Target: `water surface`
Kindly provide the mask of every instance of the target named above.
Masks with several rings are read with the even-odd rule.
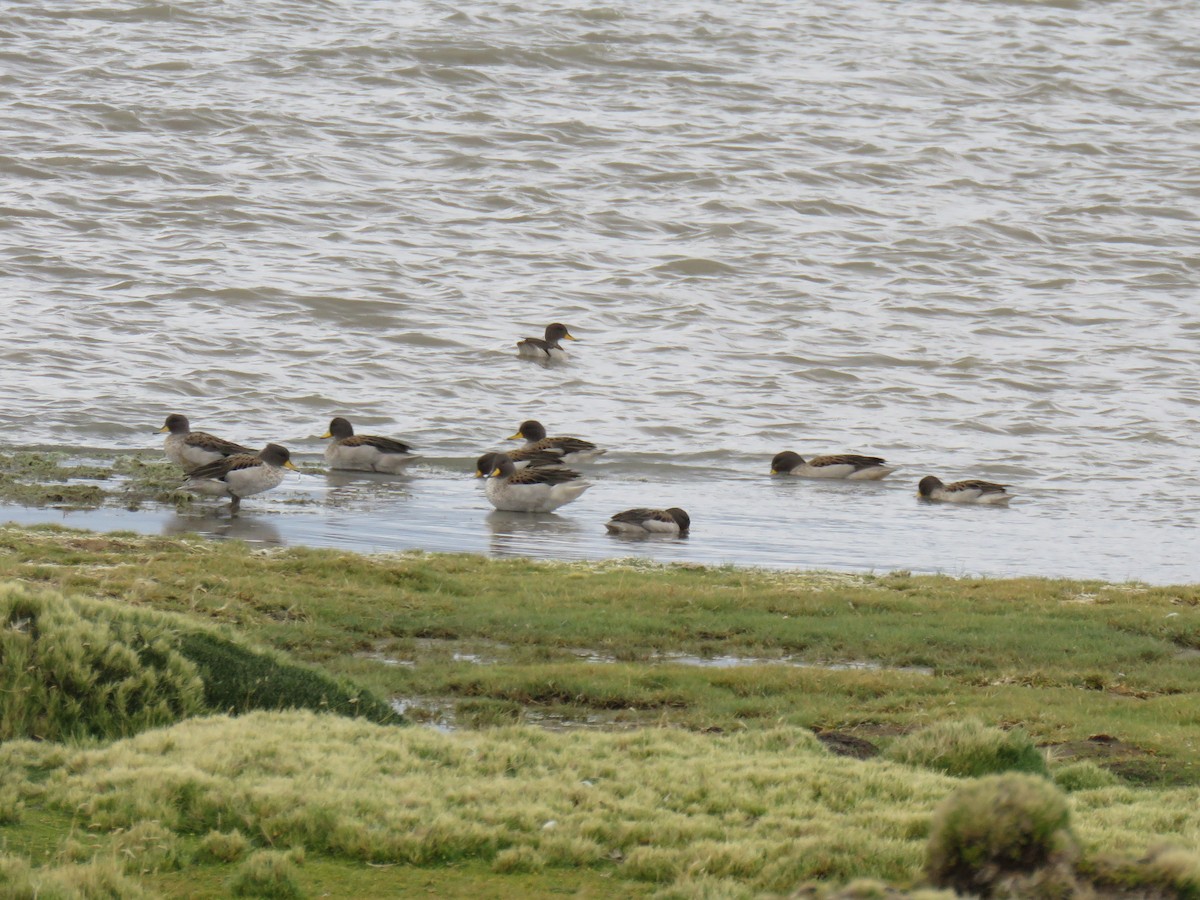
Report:
[[[1200,229],[1200,19],[1189,2],[777,2],[586,3],[94,2],[54,5],[18,0],[0,7],[0,279],[5,314],[0,417],[8,447],[55,445],[83,454],[150,448],[166,413],[185,412],[197,426],[254,446],[273,440],[312,455],[331,415],[417,443],[432,462],[396,484],[298,484],[248,503],[240,522],[168,513],[134,526],[379,550],[406,547],[575,558],[620,555],[758,565],[1200,580],[1196,548]],[[493,515],[463,471],[529,416],[610,447],[589,494],[552,517]],[[780,450],[878,453],[904,468],[880,485],[777,484],[764,473]],[[914,483],[924,474],[1006,481],[1021,498],[1010,511],[930,508],[912,499]],[[687,541],[616,542],[601,531],[611,512],[639,504],[687,507],[696,525]],[[544,367],[515,358],[513,343],[560,319],[580,338],[567,364]]]

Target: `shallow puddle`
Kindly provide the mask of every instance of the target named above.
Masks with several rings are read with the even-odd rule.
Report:
[[[579,662],[598,664],[632,663],[658,665],[678,665],[705,668],[729,669],[756,666],[783,666],[820,669],[831,671],[886,671],[925,675],[933,675],[932,667],[916,666],[888,666],[870,661],[856,660],[836,662],[810,661],[791,656],[773,657],[744,656],[729,654],[706,656],[683,653],[653,653],[642,657],[624,658],[590,648],[570,648],[564,651]],[[377,652],[362,654],[362,657],[390,666],[416,667],[421,661],[450,661],[481,665],[489,665],[516,662],[505,658],[511,650],[511,646],[500,642],[490,642],[484,645],[489,652],[481,651],[479,643],[472,643],[470,651],[458,648],[463,646],[460,642],[435,639],[419,639],[413,644],[421,653],[414,659]],[[521,660],[518,664],[530,664]]]
[[[455,712],[455,701],[427,698],[394,698],[389,702],[393,710],[415,724],[445,733],[449,733],[459,729]]]
[[[490,720],[486,723],[473,721],[470,711],[460,715],[461,699],[426,697],[397,697],[390,701],[391,708],[415,725],[429,728],[445,733],[500,724],[519,724],[535,726],[550,731],[562,732],[580,730],[615,731],[646,727],[652,723],[644,720],[626,718],[629,712],[615,713],[595,713],[579,716],[535,710],[524,707],[512,710],[514,714],[510,722]]]

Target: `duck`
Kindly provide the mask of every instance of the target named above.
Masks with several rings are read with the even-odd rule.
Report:
[[[477,463],[476,477],[488,477],[484,494],[497,510],[524,512],[549,512],[575,500],[591,487],[591,483],[581,479],[580,473],[565,467],[528,467],[519,471],[506,453],[484,454]]]
[[[677,535],[686,534],[690,527],[690,518],[687,512],[680,508],[675,507],[666,509],[635,508],[620,512],[612,516],[605,526],[608,533],[632,536],[640,536],[654,534],[668,534]]]
[[[797,453],[790,451],[777,453],[771,462],[771,474],[801,477],[852,480],[878,480],[897,470],[897,466],[887,466],[884,458],[849,454],[812,456],[807,462]]]
[[[393,474],[400,473],[410,462],[421,457],[413,453],[410,445],[390,438],[371,435],[356,435],[350,422],[345,417],[336,417],[331,420],[327,433],[321,435],[322,439],[333,439],[323,455],[331,469],[379,472]]]
[[[590,462],[607,451],[592,443],[575,437],[548,437],[544,426],[536,420],[527,420],[521,423],[517,432],[509,437],[508,440],[523,440],[527,441],[518,452],[546,451],[557,454],[564,464],[580,464]]]
[[[529,467],[561,467],[565,465],[561,456],[557,453],[542,449],[527,450],[523,447],[504,452],[514,463],[515,468],[522,469]],[[489,462],[497,453],[490,453],[482,455],[477,462],[477,469],[487,468],[487,475],[491,470],[484,465],[485,460]]]
[[[231,500],[230,513],[235,514],[239,511],[242,498],[267,491],[277,486],[282,482],[286,469],[296,470],[296,466],[290,461],[290,452],[281,445],[270,443],[259,453],[235,454],[197,468],[188,475],[183,484],[182,488],[211,496],[229,496]]]
[[[993,505],[1007,505],[1013,496],[1007,492],[1007,486],[996,483],[980,480],[966,480],[945,484],[935,476],[930,475],[922,478],[918,485],[918,496],[924,500],[966,504]]]
[[[519,357],[524,358],[546,360],[559,360],[566,359],[567,355],[559,343],[562,339],[574,341],[578,340],[570,334],[567,326],[561,323],[553,323],[545,327],[544,339],[527,337],[517,343]]]
[[[165,423],[156,433],[169,433],[164,442],[164,454],[187,473],[207,464],[218,461],[234,454],[255,454],[255,450],[204,432],[191,432],[188,417],[178,414],[171,414],[166,417]]]

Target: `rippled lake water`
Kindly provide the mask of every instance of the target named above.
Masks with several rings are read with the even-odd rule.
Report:
[[[272,542],[590,558],[619,555],[763,565],[1199,581],[1197,423],[1200,406],[1200,18],[1190,2],[860,2],[468,3],[258,1],[11,3],[0,6],[0,290],[5,312],[0,417],[7,446],[121,452],[160,446],[154,432],[168,412],[185,412],[196,426],[255,446],[274,440],[307,457],[333,414],[418,444],[428,459],[406,479],[295,478],[274,494],[248,500],[239,523],[205,514],[8,510],[5,517],[238,536]],[[610,447],[590,492],[552,517],[494,514],[468,475],[473,460],[531,417]],[[880,484],[779,483],[766,475],[771,455],[780,450],[875,453],[904,468]],[[688,540],[633,544],[606,537],[601,524],[615,510],[643,504],[687,507],[695,524]],[[1005,481],[1019,497],[1010,510],[928,507],[912,497],[917,479],[925,474]],[[568,363],[546,367],[516,358],[513,343],[561,319],[579,339]]]

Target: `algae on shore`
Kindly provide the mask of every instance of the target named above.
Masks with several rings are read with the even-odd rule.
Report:
[[[105,459],[81,459],[65,452],[23,450],[0,453],[0,501],[29,506],[54,506],[72,509],[92,509],[107,505],[114,505],[133,510],[150,503],[183,508],[191,503],[191,495],[182,490],[183,477],[179,467],[155,454],[117,454]]]

